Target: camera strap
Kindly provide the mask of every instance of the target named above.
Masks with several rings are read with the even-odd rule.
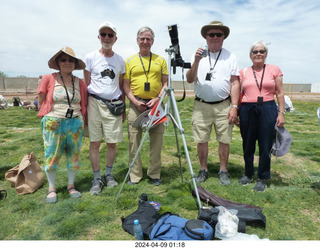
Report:
[[[257,86],[260,91],[260,95],[261,97],[261,92],[264,75],[265,69],[265,65],[264,63],[263,71],[261,79],[260,85],[259,87],[259,83],[258,83],[255,71],[253,68],[252,66],[252,68],[255,80]]]
[[[67,88],[64,82],[61,72],[59,72],[60,74],[61,79],[65,89],[67,97],[67,102],[68,100],[69,107],[71,107],[71,104],[74,99],[75,93],[74,78],[72,75],[71,79],[72,77],[73,94],[71,101],[70,100]]]
[[[139,56],[145,75],[146,75],[147,82],[149,82],[148,79],[148,75],[150,71],[151,64],[152,58],[152,54],[150,51],[150,58],[149,63],[148,72],[146,72],[142,59],[140,53]]]

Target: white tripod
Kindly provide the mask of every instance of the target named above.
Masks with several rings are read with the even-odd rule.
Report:
[[[167,95],[168,99],[165,105],[165,110],[166,116],[172,120],[174,125],[178,152],[180,167],[182,181],[183,181],[181,167],[181,157],[178,140],[177,129],[179,130],[181,135],[185,153],[187,160],[192,179],[196,196],[198,203],[199,209],[203,208],[202,207],[199,196],[197,186],[195,180],[196,177],[193,171],[188,151],[186,141],[184,135],[184,130],[182,126],[174,94],[174,90],[171,86],[171,64],[172,54],[174,54],[174,58],[178,48],[175,46],[171,46],[170,48],[165,50],[168,54],[168,68],[169,72],[168,79],[168,86],[165,90],[165,92],[160,99],[155,112],[157,114],[160,107],[163,102],[164,97]],[[136,159],[147,136],[149,131],[152,127],[153,122],[156,116],[157,115],[153,115],[146,128],[145,133],[136,153],[132,161],[129,166],[129,169],[126,176],[116,197],[116,202],[128,177]],[[175,61],[175,58],[172,59]],[[172,110],[172,113],[169,111]]]

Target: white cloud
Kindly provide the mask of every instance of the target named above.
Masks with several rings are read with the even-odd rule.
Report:
[[[200,34],[201,27],[213,20],[220,20],[230,27],[231,31],[230,36],[225,40],[224,47],[237,55],[240,67],[246,67],[252,65],[248,55],[249,46],[256,40],[262,40],[271,43],[269,47],[268,63],[278,65],[284,73],[284,83],[305,83],[318,82],[317,71],[320,66],[317,49],[320,39],[319,26],[320,5],[319,1],[289,0],[196,0],[192,1],[172,0],[94,0],[90,1],[80,0],[30,0],[26,1],[12,0],[0,0],[1,11],[0,20],[0,71],[4,72],[10,76],[24,75],[32,77],[52,72],[47,65],[47,60],[63,46],[67,45],[73,48],[78,56],[82,58],[89,52],[99,48],[99,42],[97,38],[97,30],[100,23],[108,20],[116,25],[118,32],[118,40],[113,49],[125,58],[137,52],[136,33],[141,26],[148,25],[155,31],[156,37],[152,51],[161,55],[168,59],[165,51],[171,44],[167,26],[178,23],[179,31],[179,42],[182,56],[185,61],[189,61],[194,52],[204,41]],[[173,77],[180,79],[181,75]]]

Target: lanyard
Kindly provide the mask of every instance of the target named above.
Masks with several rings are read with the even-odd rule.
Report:
[[[148,75],[150,71],[151,61],[152,57],[152,53],[150,51],[150,58],[149,63],[148,72],[146,72],[142,59],[140,53],[139,56],[143,69],[146,76],[147,81],[148,83]]]
[[[68,91],[64,82],[63,79],[61,72],[59,72],[60,74],[61,79],[63,83],[66,93],[69,106],[70,108],[71,106],[71,104],[74,99],[75,93],[74,79],[72,75],[72,79],[73,93],[73,95],[71,101],[70,100],[69,96]]]
[[[208,54],[209,54],[209,58],[208,56],[209,60],[210,66],[210,71],[211,73],[214,69],[218,60],[219,60],[220,55],[222,50],[220,50],[220,51],[217,58],[216,59],[214,64],[212,68],[211,65],[210,51]]]
[[[253,70],[253,66],[252,68],[254,76],[256,83],[257,86],[260,91],[260,95],[261,97],[261,92],[264,75],[265,69],[265,65],[264,63],[263,71],[261,79],[260,85],[259,87],[259,83],[258,83],[255,71]]]

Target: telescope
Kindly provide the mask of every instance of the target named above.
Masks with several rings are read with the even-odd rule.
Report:
[[[171,59],[171,64],[173,68],[173,72],[175,75],[176,70],[175,70],[178,65],[178,67],[187,68],[191,68],[191,63],[186,63],[182,58],[180,51],[179,41],[178,36],[178,31],[176,23],[175,25],[168,26],[169,36],[170,36],[172,45],[171,44],[170,48],[174,53],[174,58]]]

